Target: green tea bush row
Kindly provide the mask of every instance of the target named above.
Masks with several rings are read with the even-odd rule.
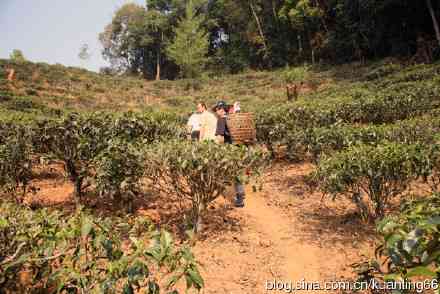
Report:
[[[327,127],[335,124],[346,123],[376,124],[391,123],[399,120],[411,118],[424,114],[440,106],[440,85],[434,83],[428,87],[423,84],[400,89],[395,89],[391,91],[379,91],[375,94],[371,93],[364,95],[361,93],[357,96],[345,97],[323,101],[319,100],[304,102],[299,102],[275,106],[264,110],[257,114],[257,136],[259,141],[269,146],[283,141],[283,138],[289,137],[293,133],[299,130],[304,130],[321,127]]]
[[[320,160],[317,171],[313,175],[315,181],[323,192],[334,196],[343,195],[349,196],[357,206],[363,217],[381,218],[389,201],[395,196],[403,192],[411,181],[419,178],[426,179],[432,175],[436,176],[434,171],[439,169],[439,150],[437,145],[429,146],[422,144],[413,144],[385,143],[377,146],[359,145],[350,147],[346,150],[325,157]],[[363,194],[367,197],[368,201],[373,204],[372,212],[369,208],[368,202],[364,200]]]
[[[419,65],[413,67],[408,70],[405,70],[395,75],[383,80],[379,81],[378,87],[385,87],[401,83],[417,82],[419,83],[432,80],[440,76],[440,65]]]
[[[316,160],[322,153],[329,153],[341,150],[357,144],[368,144],[374,146],[385,140],[394,142],[410,144],[415,143],[419,143],[432,144],[436,142],[440,133],[440,119],[436,117],[428,116],[400,121],[392,124],[359,126],[347,124],[338,124],[327,127],[318,128],[314,128],[301,133],[301,136],[297,136],[296,140],[297,148],[292,151],[300,152],[307,152],[311,154],[312,158]]]
[[[124,181],[131,177],[134,168],[140,165],[140,158],[133,152],[123,153],[133,148],[124,149],[123,144],[150,144],[154,142],[180,136],[184,133],[177,123],[177,117],[161,114],[143,114],[127,113],[116,116],[106,113],[96,113],[79,115],[72,113],[60,120],[49,120],[40,122],[36,128],[35,144],[39,152],[49,154],[53,157],[64,162],[66,171],[75,188],[75,194],[79,200],[85,184],[93,173],[98,179],[98,187],[101,192],[103,187],[107,187],[109,193],[119,197],[122,186],[126,186]],[[116,176],[115,172],[119,174],[119,179],[109,179],[113,176]],[[125,180],[121,179],[122,174],[126,176]],[[135,192],[131,188],[129,192]],[[128,157],[126,162],[124,156]],[[119,167],[118,164],[125,164]],[[96,170],[98,174],[92,172]]]
[[[18,187],[20,184],[24,187],[30,176],[31,167],[29,163],[31,155],[43,155],[63,162],[67,175],[74,185],[76,198],[78,201],[85,187],[90,186],[92,179],[98,177],[99,187],[107,187],[111,184],[116,185],[108,191],[110,195],[118,194],[122,187],[134,187],[130,185],[127,186],[124,180],[110,180],[108,175],[114,174],[118,162],[125,164],[127,180],[131,175],[129,165],[137,164],[129,160],[117,159],[118,155],[130,157],[130,152],[124,155],[123,144],[133,144],[139,146],[170,138],[183,137],[184,132],[179,117],[173,114],[147,113],[127,113],[115,115],[101,112],[83,114],[71,113],[59,119],[50,119],[38,120],[26,127],[26,122],[12,121],[7,119],[0,122],[1,177],[0,188]],[[111,157],[110,148],[116,148],[122,152]],[[137,165],[142,163],[139,157]],[[98,175],[96,171],[103,173]],[[116,162],[108,163],[112,160]]]
[[[357,125],[344,123],[331,125],[330,126],[305,129],[295,127],[291,130],[282,129],[283,136],[281,136],[274,142],[265,143],[270,147],[278,143],[287,147],[287,158],[299,160],[311,159],[315,161],[323,154],[327,154],[344,149],[351,146],[359,144],[366,144],[374,146],[379,144],[383,141],[387,141],[411,144],[412,143],[419,143],[432,144],[438,141],[440,130],[440,119],[436,116],[427,115],[420,117],[399,121],[391,124],[371,125]]]
[[[2,201],[0,205],[0,288],[16,293],[131,293],[142,289],[146,293],[152,294],[167,293],[179,293],[174,289],[176,283],[182,279],[186,280],[187,288],[201,289],[204,284],[193,256],[187,247],[176,248],[170,234],[166,232],[154,232],[148,221],[142,218],[120,220],[116,219],[101,219],[79,210],[72,216],[67,217],[58,212],[51,212],[45,209],[35,211]],[[158,280],[168,281],[159,285]]]
[[[196,226],[199,222],[199,217],[210,203],[224,192],[226,188],[237,182],[243,182],[245,173],[250,171],[254,175],[258,174],[258,170],[265,164],[265,156],[259,148],[250,148],[210,143],[195,143],[180,139],[183,134],[181,125],[178,121],[179,117],[169,114],[153,116],[141,114],[128,113],[121,115],[114,115],[106,113],[81,114],[71,113],[61,119],[44,120],[27,129],[29,136],[20,138],[29,145],[32,145],[34,154],[40,154],[63,162],[66,174],[74,186],[75,201],[79,204],[86,188],[92,187],[100,197],[109,197],[123,205],[130,211],[132,210],[132,199],[141,193],[141,181],[145,178],[150,179],[154,187],[172,194],[189,203],[191,207],[189,222]]]

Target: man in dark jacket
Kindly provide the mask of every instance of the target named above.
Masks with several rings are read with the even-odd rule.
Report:
[[[221,101],[216,104],[215,108],[215,112],[217,115],[217,120],[216,137],[216,141],[219,143],[224,143],[231,144],[232,140],[230,134],[227,124],[227,120],[228,106],[222,101]]]
[[[229,108],[225,102],[221,101],[215,105],[215,111],[218,117],[217,123],[216,136],[216,143],[222,143],[231,144],[232,140],[227,124],[227,115]],[[235,207],[244,207],[244,202],[245,194],[244,187],[237,178],[234,184],[236,194],[235,203]]]

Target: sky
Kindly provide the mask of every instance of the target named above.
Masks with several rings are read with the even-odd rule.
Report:
[[[133,2],[144,5],[145,0],[30,0],[0,0],[0,58],[8,58],[13,49],[20,49],[28,60],[36,62],[46,62],[51,64],[60,63],[67,66],[73,66],[84,67],[90,70],[96,71],[107,64],[103,59],[101,53],[102,47],[99,42],[98,37],[106,25],[111,22],[112,17],[117,8],[128,2]],[[79,50],[83,44],[88,44],[92,55],[88,61],[82,61],[78,56]]]

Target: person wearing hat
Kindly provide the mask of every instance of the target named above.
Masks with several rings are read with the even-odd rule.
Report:
[[[216,142],[221,143],[232,144],[232,140],[227,124],[227,115],[229,107],[225,102],[219,101],[214,108],[218,118],[217,123],[216,134],[215,132],[216,138]],[[235,207],[244,207],[245,190],[243,184],[240,183],[239,179],[236,179],[234,186],[236,195],[234,203]]]
[[[215,108],[215,112],[217,115],[217,123],[215,137],[216,135],[216,141],[219,143],[226,143],[230,144],[232,143],[232,139],[230,135],[228,127],[226,122],[227,118],[227,114],[229,109],[228,105],[224,102],[220,101],[216,104]]]

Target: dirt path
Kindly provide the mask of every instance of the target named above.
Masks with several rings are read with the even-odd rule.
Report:
[[[296,165],[277,165],[264,175],[263,190],[255,193],[248,189],[245,207],[240,209],[234,208],[227,202],[221,199],[210,208],[204,224],[204,234],[194,247],[194,252],[201,265],[201,270],[206,286],[202,293],[209,294],[233,294],[286,293],[286,291],[266,291],[265,288],[275,280],[279,282],[303,282],[345,281],[353,277],[353,271],[350,264],[366,259],[361,255],[372,256],[373,251],[372,228],[359,223],[357,218],[353,216],[353,208],[349,202],[339,201],[322,201],[322,195],[308,190],[303,178],[314,168],[306,163]],[[73,188],[59,173],[43,174],[37,179],[39,190],[33,198],[47,205],[52,203],[66,206]],[[159,199],[157,203],[149,201],[138,213],[146,213],[155,222],[171,227],[182,220],[178,211],[172,209],[172,203],[164,202]],[[321,293],[317,291],[303,291],[300,293]],[[109,214],[115,214],[111,207]],[[106,212],[105,208],[101,207],[102,212]],[[54,171],[60,169],[54,166]]]
[[[344,281],[353,276],[351,264],[362,259],[361,254],[371,255],[372,241],[362,234],[363,230],[350,214],[350,207],[348,203],[341,209],[338,203],[321,202],[321,195],[307,192],[302,177],[310,171],[310,166],[302,165],[289,167],[267,176],[264,190],[256,193],[247,192],[246,207],[242,209],[230,209],[222,216],[226,229],[212,233],[206,240],[198,243],[195,249],[196,255],[202,262],[202,272],[206,281],[205,293],[226,293],[230,294],[249,293],[286,293],[282,291],[266,291],[266,286],[270,286],[273,281],[296,282],[303,280],[309,282]],[[316,291],[304,291],[301,293],[324,293]]]
[[[259,228],[258,233],[272,244],[274,249],[283,259],[280,264],[281,274],[280,279],[285,280],[299,280],[302,278],[312,281],[317,281],[321,277],[319,272],[322,261],[325,257],[317,247],[301,241],[295,237],[295,220],[288,217],[276,207],[268,206],[267,201],[261,193],[250,194],[245,211],[247,217],[254,220],[256,225],[254,229]]]

